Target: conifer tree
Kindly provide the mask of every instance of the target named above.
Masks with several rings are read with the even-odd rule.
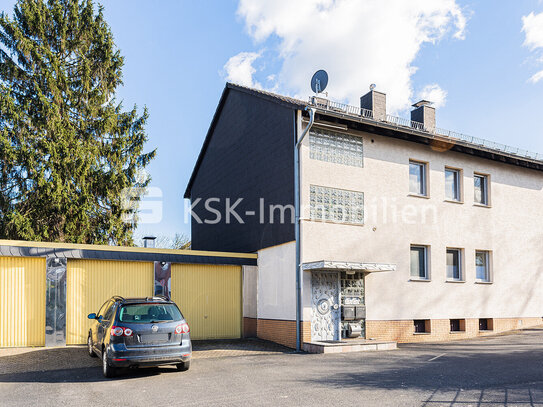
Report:
[[[126,209],[122,204],[123,191],[138,191],[136,201],[150,180],[137,177],[155,155],[155,151],[145,153],[147,108],[139,115],[136,106],[127,112],[115,98],[116,88],[122,84],[123,58],[115,45],[111,31],[103,16],[103,9],[91,0],[17,0],[11,19],[6,13],[0,14],[0,238],[81,243],[131,244],[136,221],[126,222],[135,209]]]

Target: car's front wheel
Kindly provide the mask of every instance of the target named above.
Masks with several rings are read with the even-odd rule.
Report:
[[[94,357],[98,356],[94,353],[93,347],[93,344],[91,334],[89,333],[87,344],[88,344],[88,350],[89,356]]]
[[[116,373],[116,368],[111,366],[109,363],[107,356],[106,350],[104,349],[102,353],[102,363],[103,373],[104,377],[109,378],[114,377]]]
[[[181,371],[185,371],[189,370],[190,366],[190,360],[185,362],[179,363],[176,365],[177,369],[177,370]]]

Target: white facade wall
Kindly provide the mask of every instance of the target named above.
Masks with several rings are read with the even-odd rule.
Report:
[[[367,320],[389,320],[410,319],[542,317],[543,310],[543,172],[449,151],[441,151],[420,144],[364,133],[356,133],[364,139],[364,167],[361,168],[309,159],[309,136],[303,141],[301,162],[302,245],[302,263],[322,260],[391,263],[397,264],[397,271],[368,274],[366,278]],[[366,221],[364,225],[347,225],[309,221],[309,196],[310,184],[364,192]],[[430,245],[430,282],[410,281],[410,244]],[[429,199],[409,195],[409,159],[428,162]],[[444,166],[462,169],[463,203],[445,202]],[[446,247],[464,249],[464,283],[446,282]],[[475,283],[475,250],[492,250],[492,284]],[[489,174],[491,207],[474,206],[473,172]],[[270,315],[292,315],[282,305],[258,305]],[[306,282],[304,290],[304,321],[310,316],[309,287]],[[259,290],[266,284],[272,285],[268,292],[274,292],[273,282],[259,281]],[[275,284],[287,285],[286,281],[276,275]],[[277,252],[280,256],[274,261],[284,265],[279,259],[285,253]],[[274,263],[265,256],[262,263]],[[259,266],[263,257],[259,252]],[[273,294],[267,298],[273,303]],[[310,273],[305,272],[304,281]]]
[[[284,244],[264,249],[258,251],[258,302],[257,313],[259,319],[296,320],[296,288],[295,265],[295,242],[290,242]]]

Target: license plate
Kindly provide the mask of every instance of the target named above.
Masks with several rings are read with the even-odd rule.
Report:
[[[143,343],[148,344],[161,343],[168,342],[169,340],[169,334],[142,334],[144,335],[140,335],[140,342]]]

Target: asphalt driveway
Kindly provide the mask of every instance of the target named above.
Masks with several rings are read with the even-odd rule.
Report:
[[[0,405],[94,405],[119,404],[132,406],[167,405],[205,406],[272,405],[312,406],[319,405],[404,406],[543,406],[543,328],[525,330],[515,334],[440,344],[403,345],[399,350],[378,352],[321,355],[295,354],[284,348],[249,341],[250,353],[243,342],[218,343],[224,348],[218,351],[211,345],[202,347],[189,372],[179,372],[169,367],[132,370],[113,380],[107,380],[102,377],[98,361],[87,357],[84,348],[61,348],[33,350],[0,349]]]

